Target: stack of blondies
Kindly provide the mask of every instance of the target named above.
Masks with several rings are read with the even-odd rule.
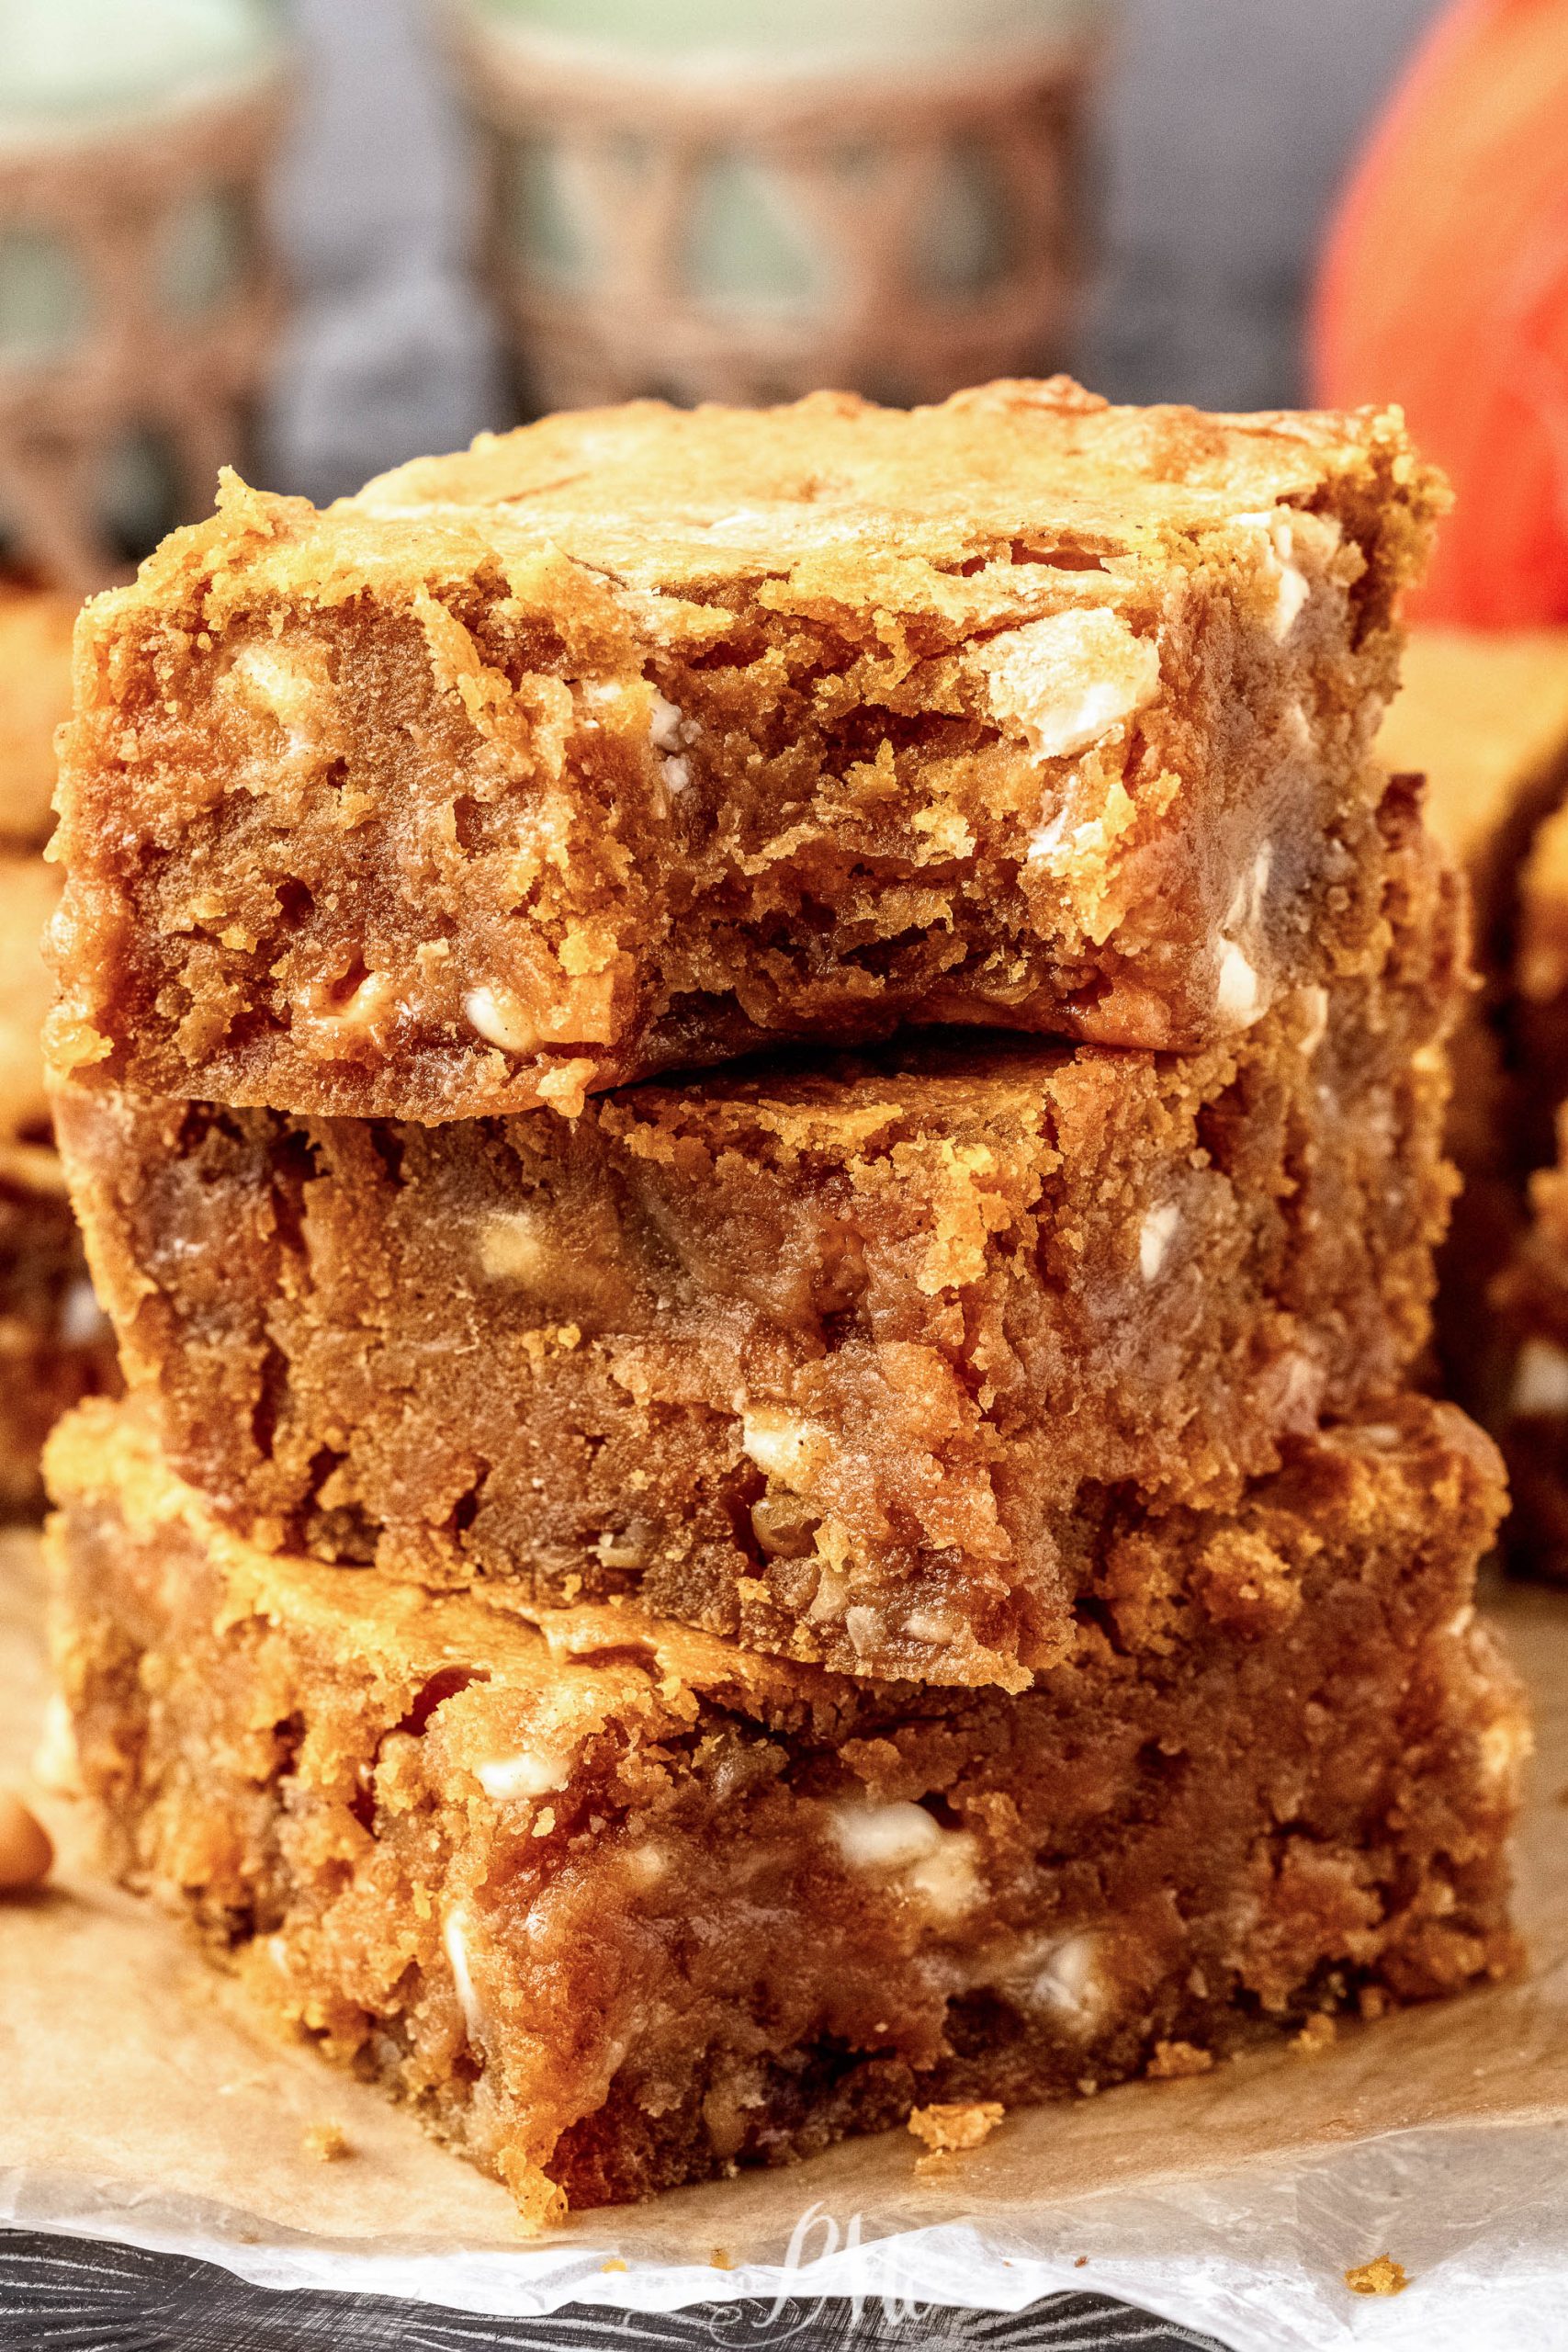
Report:
[[[1455,884],[1372,745],[1397,670],[1396,595],[1427,546],[1439,493],[1391,415],[1225,417],[1111,409],[1062,380],[997,385],[908,415],[827,394],[772,414],[633,407],[557,419],[396,472],[326,513],[228,482],[218,512],[87,611],[63,777],[55,1062],[70,1177],[131,1396],[67,1421],[52,1447],[58,1660],[117,1871],[188,1912],[272,2012],[399,2094],[541,2217],[812,2149],[931,2103],[1013,2102],[1201,2070],[1270,2029],[1322,2043],[1335,2016],[1452,1990],[1512,1966],[1504,1849],[1525,1728],[1517,1688],[1472,1615],[1472,1574],[1502,1505],[1495,1455],[1459,1412],[1412,1390],[1449,1192],[1439,1139],[1463,940]]]

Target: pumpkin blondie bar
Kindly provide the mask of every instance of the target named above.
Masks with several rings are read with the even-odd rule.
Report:
[[[788,1038],[862,1044],[906,1023],[975,1023],[1137,1047],[1190,1049],[1240,1034],[1281,996],[1368,954],[1380,893],[1370,746],[1396,673],[1396,592],[1420,566],[1441,495],[1392,413],[1213,416],[1180,408],[1114,409],[1063,379],[998,384],[908,413],[829,393],[770,413],[632,406],[558,417],[386,477],[325,512],[230,482],[213,520],[173,535],[131,585],[94,601],[79,628],[76,718],[63,739],[60,845],[70,875],[56,950],[63,993],[51,1033],[59,1072],[157,1096],[429,1122],[548,1105],[575,1113],[587,1091]]]
[[[1281,1438],[1398,1381],[1424,1342],[1434,1245],[1449,1199],[1439,1139],[1459,930],[1451,878],[1419,829],[1415,788],[1397,781],[1385,795],[1382,968],[1291,994],[1240,1038],[1190,1057],[951,1037],[593,1098],[575,1124],[547,1111],[437,1125],[306,1118],[70,1089],[58,1097],[60,1134],[99,1289],[118,1329],[129,1383],[152,1399],[172,1463],[255,1538],[441,1585],[504,1578],[536,1603],[631,1592],[658,1612],[847,1671],[1018,1686],[1069,1640],[1075,1583],[1113,1486],[1132,1481],[1144,1500],[1233,1503],[1247,1476],[1273,1467]]]
[[[1108,1528],[1070,1651],[1024,1692],[942,1690],[839,1678],[609,1606],[538,1616],[257,1551],[219,1526],[120,1408],[84,1408],[51,1442],[56,1660],[114,1871],[188,1917],[269,2015],[407,2100],[428,2127],[507,2183],[532,2221],[810,2151],[935,2100],[1025,2102],[1193,2067],[1314,2017],[1448,1993],[1512,1969],[1505,1847],[1527,1733],[1520,1695],[1471,1610],[1473,1563],[1502,1503],[1495,1453],[1455,1409],[1410,1396],[1308,1440],[1231,1515],[1120,1516]]]

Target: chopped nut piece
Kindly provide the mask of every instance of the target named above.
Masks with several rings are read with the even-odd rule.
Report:
[[[1345,2282],[1353,2293],[1363,2296],[1388,2297],[1403,2292],[1410,2282],[1403,2266],[1385,2254],[1344,2272]]]

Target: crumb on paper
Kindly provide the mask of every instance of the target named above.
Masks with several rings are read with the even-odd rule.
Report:
[[[1156,2041],[1154,2053],[1145,2071],[1150,2080],[1170,2080],[1196,2076],[1211,2070],[1214,2063],[1213,2052],[1184,2041]]]
[[[1002,2120],[1006,2109],[997,2100],[970,2103],[935,2104],[914,2109],[908,2119],[908,2130],[924,2143],[931,2155],[943,2155],[980,2145]]]
[[[708,2267],[727,2272],[734,2267],[733,2261],[728,2250],[721,2246],[716,2246],[711,2249]]]
[[[615,2256],[607,2259],[600,2265],[601,2273],[626,2273],[629,2266],[622,2257]]]
[[[1336,2043],[1337,2030],[1334,2017],[1326,2013],[1318,2013],[1308,2018],[1290,2045],[1297,2053],[1305,2056],[1316,2056],[1324,2053]]]
[[[1089,2258],[1087,2255],[1080,2255],[1075,2258],[1073,2267],[1082,2267],[1088,2265]]]
[[[1362,2018],[1370,2022],[1378,2020],[1386,2014],[1389,2004],[1385,1989],[1378,1985],[1367,1985],[1360,1989],[1358,1998],[1359,2010]]]
[[[308,2126],[302,2133],[301,2143],[304,2154],[310,2160],[321,2163],[332,2163],[343,2160],[352,2154],[351,2144],[341,2126],[332,2121],[322,2121]]]
[[[1403,2266],[1385,2254],[1344,2272],[1344,2280],[1350,2291],[1358,2295],[1384,2297],[1396,2295],[1404,2291],[1410,2282]]]

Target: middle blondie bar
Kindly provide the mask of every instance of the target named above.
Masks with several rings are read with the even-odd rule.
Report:
[[[1382,810],[1388,859],[1382,969],[1294,993],[1238,1042],[1186,1057],[978,1040],[632,1091],[593,1101],[576,1124],[547,1112],[433,1127],[141,1102],[110,1091],[62,1096],[59,1120],[76,1203],[133,1388],[154,1396],[171,1463],[251,1536],[440,1586],[505,1577],[534,1605],[638,1592],[642,1605],[770,1651],[863,1673],[1018,1687],[1060,1654],[1110,1489],[1127,1486],[1140,1503],[1231,1505],[1247,1477],[1275,1466],[1280,1441],[1397,1381],[1424,1340],[1433,1242],[1445,1213],[1441,1052],[1460,942],[1451,882],[1417,827],[1415,787],[1396,782]]]

